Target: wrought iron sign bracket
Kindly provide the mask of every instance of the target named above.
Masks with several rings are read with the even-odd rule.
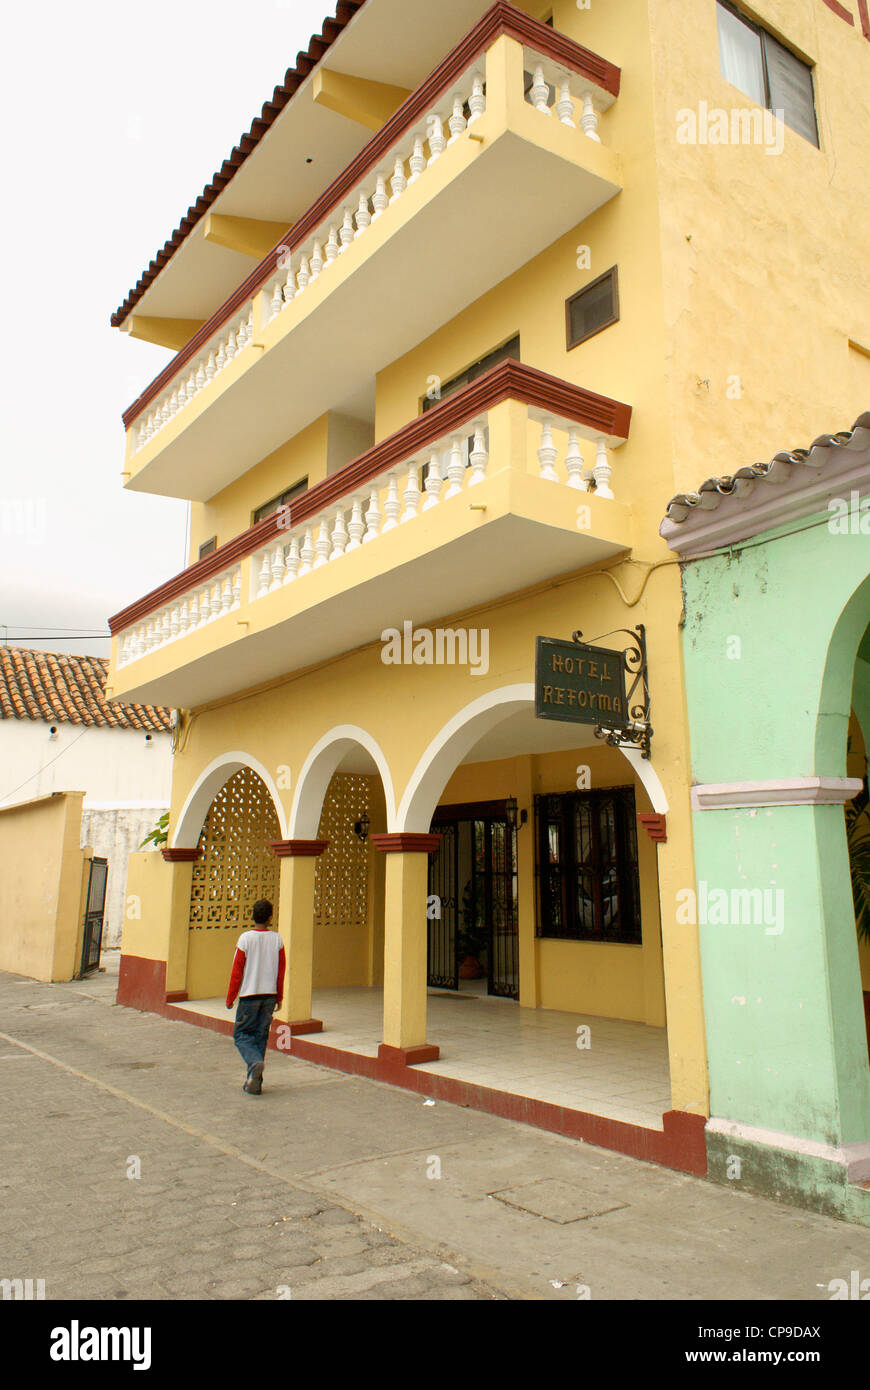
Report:
[[[639,748],[643,758],[649,759],[653,732],[650,722],[650,700],[645,626],[639,623],[634,630],[616,629],[592,639],[592,645],[610,636],[624,633],[632,643],[622,653],[625,673],[631,678],[626,701],[628,720],[623,726],[609,729],[599,725],[594,728],[595,737],[604,740],[609,746]],[[572,632],[572,640],[577,643],[584,641],[582,630]]]

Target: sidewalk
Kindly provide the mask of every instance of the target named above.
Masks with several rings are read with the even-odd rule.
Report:
[[[242,1094],[243,1067],[229,1039],[204,1029],[112,1005],[115,982],[107,975],[53,986],[0,974],[0,1102],[4,1117],[0,1149],[3,1226],[0,1278],[44,1278],[47,1298],[366,1299],[578,1299],[727,1299],[828,1300],[830,1279],[870,1276],[870,1231],[773,1203],[525,1126],[324,1068],[293,1057],[269,1053],[263,1097]]]

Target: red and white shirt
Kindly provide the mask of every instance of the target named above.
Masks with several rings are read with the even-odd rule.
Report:
[[[285,969],[285,954],[282,939],[277,932],[266,926],[245,931],[239,938],[233,962],[226,1002],[228,1007],[239,997],[276,994],[279,1005],[282,1001]]]

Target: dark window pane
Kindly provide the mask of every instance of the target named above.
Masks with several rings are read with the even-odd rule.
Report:
[[[784,123],[812,143],[819,146],[815,112],[812,74],[810,68],[770,35],[764,32],[762,37],[767,68],[770,109],[776,112],[781,111]]]
[[[217,547],[216,535],[200,545],[198,554],[198,558],[201,559],[213,553]]]
[[[500,362],[509,358],[520,360],[520,339],[518,335],[485,356],[458,375],[440,384],[438,396],[424,398],[422,408],[424,413],[437,405],[444,399],[463,388]]]
[[[568,301],[568,348],[575,346],[618,319],[618,307],[616,291],[616,273],[614,269],[609,271]]]
[[[305,478],[281,494],[275,497],[254,511],[253,516],[254,524],[277,512],[281,506],[289,505],[291,501],[302,495],[308,489],[308,480]]]

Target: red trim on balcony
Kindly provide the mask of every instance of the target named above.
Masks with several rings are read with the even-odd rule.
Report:
[[[226,569],[268,543],[272,537],[292,529],[327,506],[352,493],[393,464],[412,455],[502,401],[510,398],[569,419],[607,437],[628,438],[632,407],[574,385],[535,368],[507,359],[464,388],[401,428],[291,503],[289,521],[277,511],[109,619],[110,632],[114,635]]]
[[[161,851],[162,856],[166,862],[175,863],[195,862],[202,856],[202,849],[198,847],[192,848],[178,847],[176,848],[163,848]]]
[[[125,428],[155,399],[221,326],[255,295],[276,270],[279,253],[293,252],[332,210],[344,202],[347,195],[373,166],[377,165],[406,127],[412,126],[476,56],[503,33],[578,72],[615,97],[619,94],[621,70],[596,54],[518,10],[504,0],[499,0],[410,96],[274,248],[123,414]]]

